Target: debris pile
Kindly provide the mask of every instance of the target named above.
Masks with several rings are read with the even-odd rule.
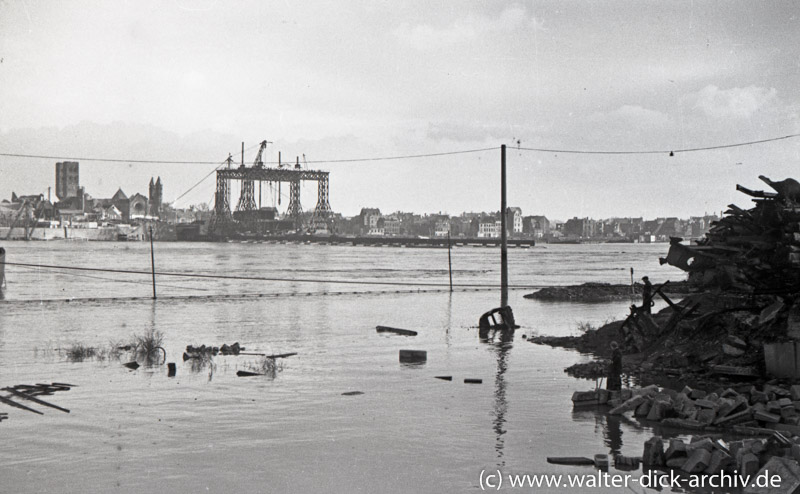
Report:
[[[55,409],[67,413],[71,412],[69,410],[44,400],[38,397],[52,395],[58,391],[68,391],[76,385],[62,383],[53,383],[49,384],[23,385],[22,384],[3,388],[1,389],[9,394],[5,396],[0,396],[0,403],[19,409],[40,415],[45,414],[37,409],[21,404],[18,400],[22,399],[39,405]],[[0,414],[0,421],[8,418],[7,412]]]
[[[627,285],[591,282],[579,285],[546,287],[532,293],[524,295],[524,298],[546,301],[561,302],[603,303],[630,299],[634,297],[641,297],[644,285],[638,282],[631,285]],[[684,295],[697,290],[686,282],[679,282],[670,284],[668,292],[672,295]]]
[[[194,358],[200,359],[212,357],[219,354],[226,355],[238,355],[246,349],[240,346],[238,342],[231,344],[233,345],[224,344],[220,347],[202,345],[198,347],[191,345],[187,345],[186,349],[183,356],[183,361]]]
[[[751,478],[766,478],[767,474],[777,476],[780,481],[780,487],[774,487],[770,492],[794,492],[800,485],[800,437],[789,438],[776,431],[771,437],[739,440],[729,442],[707,436],[691,436],[687,441],[677,438],[669,439],[667,443],[659,436],[654,436],[644,443],[642,463],[646,468],[667,468],[676,469],[689,474],[703,474],[710,475],[723,473]],[[760,492],[754,482],[745,486],[744,492]]]
[[[775,182],[761,176],[776,192],[753,191],[741,186],[736,188],[754,198],[755,207],[745,210],[732,205],[698,245],[683,245],[680,238],[673,238],[667,257],[661,262],[681,268],[688,273],[688,282],[701,289],[674,303],[667,294],[671,286],[658,285],[640,306],[633,305],[626,320],[611,323],[577,337],[533,337],[532,342],[572,348],[607,357],[611,341],[618,341],[626,354],[623,363],[625,373],[641,377],[645,382],[662,382],[666,378],[676,378],[696,386],[706,387],[732,380],[765,382],[767,372],[772,377],[800,379],[800,264],[800,184],[792,179]],[[659,296],[669,305],[658,313],[650,314],[650,301]],[[581,369],[591,377],[593,369]]]
[[[776,431],[800,436],[800,385],[785,387],[772,384],[760,386],[739,387],[738,391],[732,388],[718,388],[710,392],[686,387],[681,391],[650,385],[646,387],[613,391],[601,389],[574,393],[572,399],[574,407],[596,406],[603,405],[610,407],[609,415],[620,415],[630,413],[638,419],[659,422],[662,426],[711,432],[733,431],[740,434],[757,435],[761,434],[770,435]]]
[[[668,256],[659,261],[681,268],[689,273],[688,282],[707,287],[731,288],[745,293],[786,295],[796,294],[800,285],[800,183],[790,178],[777,183],[764,176],[759,177],[776,192],[754,191],[737,184],[737,189],[754,198],[755,207],[746,211],[734,205],[729,205],[724,217],[713,225],[704,239],[695,246],[682,245],[680,238],[672,238]]]

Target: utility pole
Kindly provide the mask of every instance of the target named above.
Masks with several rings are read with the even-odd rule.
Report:
[[[506,215],[507,200],[506,195],[506,146],[504,143],[501,147],[501,239],[501,307],[506,307],[508,304],[508,277],[507,254],[507,238]]]
[[[156,287],[155,272],[154,261],[153,238],[153,230],[151,225],[149,228],[150,237],[151,257],[152,280],[153,290],[153,300],[157,300],[156,291]]]
[[[450,233],[448,230],[447,234],[448,250],[448,265],[449,279],[450,291],[452,294],[453,290],[452,274],[451,253],[451,244]]]

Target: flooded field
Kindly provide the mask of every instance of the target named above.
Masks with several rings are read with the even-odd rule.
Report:
[[[409,286],[341,284],[332,281],[448,283],[447,250],[312,245],[161,243],[154,246],[157,272],[225,275],[226,279],[157,276],[158,301],[151,301],[151,279],[146,275],[6,267],[7,289],[0,313],[0,386],[56,382],[77,385],[46,399],[70,410],[70,414],[47,408],[42,416],[2,405],[9,418],[0,424],[0,476],[4,492],[456,492],[478,490],[481,471],[512,473],[595,473],[591,468],[548,465],[546,456],[587,456],[615,452],[638,456],[653,431],[631,420],[586,411],[572,412],[570,397],[575,389],[591,389],[595,383],[569,378],[562,368],[587,358],[579,353],[530,344],[524,338],[532,334],[574,335],[579,323],[599,324],[627,314],[628,301],[610,304],[543,303],[521,297],[532,290],[512,290],[509,301],[521,326],[510,343],[480,343],[475,326],[481,313],[499,305],[498,291],[395,293],[415,289]],[[630,266],[655,282],[682,279],[682,273],[657,263],[667,245],[550,245],[509,251],[510,281],[513,285],[559,285],[595,281],[630,283]],[[7,262],[150,271],[150,247],[144,243],[6,242]],[[78,344],[107,349],[151,330],[163,332],[167,361],[177,363],[176,377],[168,377],[166,364],[130,369],[123,366],[132,355],[71,361],[64,350]],[[238,343],[255,353],[294,353],[273,376],[237,377],[237,372],[260,365],[257,356],[217,356],[208,366],[181,359],[186,345]],[[454,284],[493,285],[499,281],[498,249],[461,247],[453,251]],[[398,363],[399,349],[427,350],[427,362],[421,366]],[[418,330],[416,337],[377,334],[376,324]],[[278,279],[328,280],[303,282],[267,281]],[[482,379],[482,384],[464,384],[464,378]],[[452,382],[434,378],[452,375]]]

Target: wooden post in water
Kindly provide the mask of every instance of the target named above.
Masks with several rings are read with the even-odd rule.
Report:
[[[507,206],[506,193],[506,146],[504,143],[501,147],[501,208],[500,212],[501,216],[501,302],[500,306],[505,308],[508,304],[508,278],[507,255],[507,227],[506,210]]]
[[[153,289],[153,300],[157,300],[156,289],[156,284],[155,273],[154,260],[153,237],[153,230],[151,225],[149,228],[150,237],[151,257],[152,283]]]
[[[0,296],[2,293],[2,291],[5,285],[5,258],[6,252],[4,248],[0,246]]]
[[[447,233],[448,251],[448,266],[449,278],[450,292],[453,292],[452,271],[451,258],[451,247],[450,234],[449,229]]]

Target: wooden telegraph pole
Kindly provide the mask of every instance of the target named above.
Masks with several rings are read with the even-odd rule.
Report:
[[[501,307],[506,307],[508,304],[508,277],[507,254],[507,239],[506,210],[507,206],[506,193],[506,146],[504,143],[501,147],[501,239]]]

